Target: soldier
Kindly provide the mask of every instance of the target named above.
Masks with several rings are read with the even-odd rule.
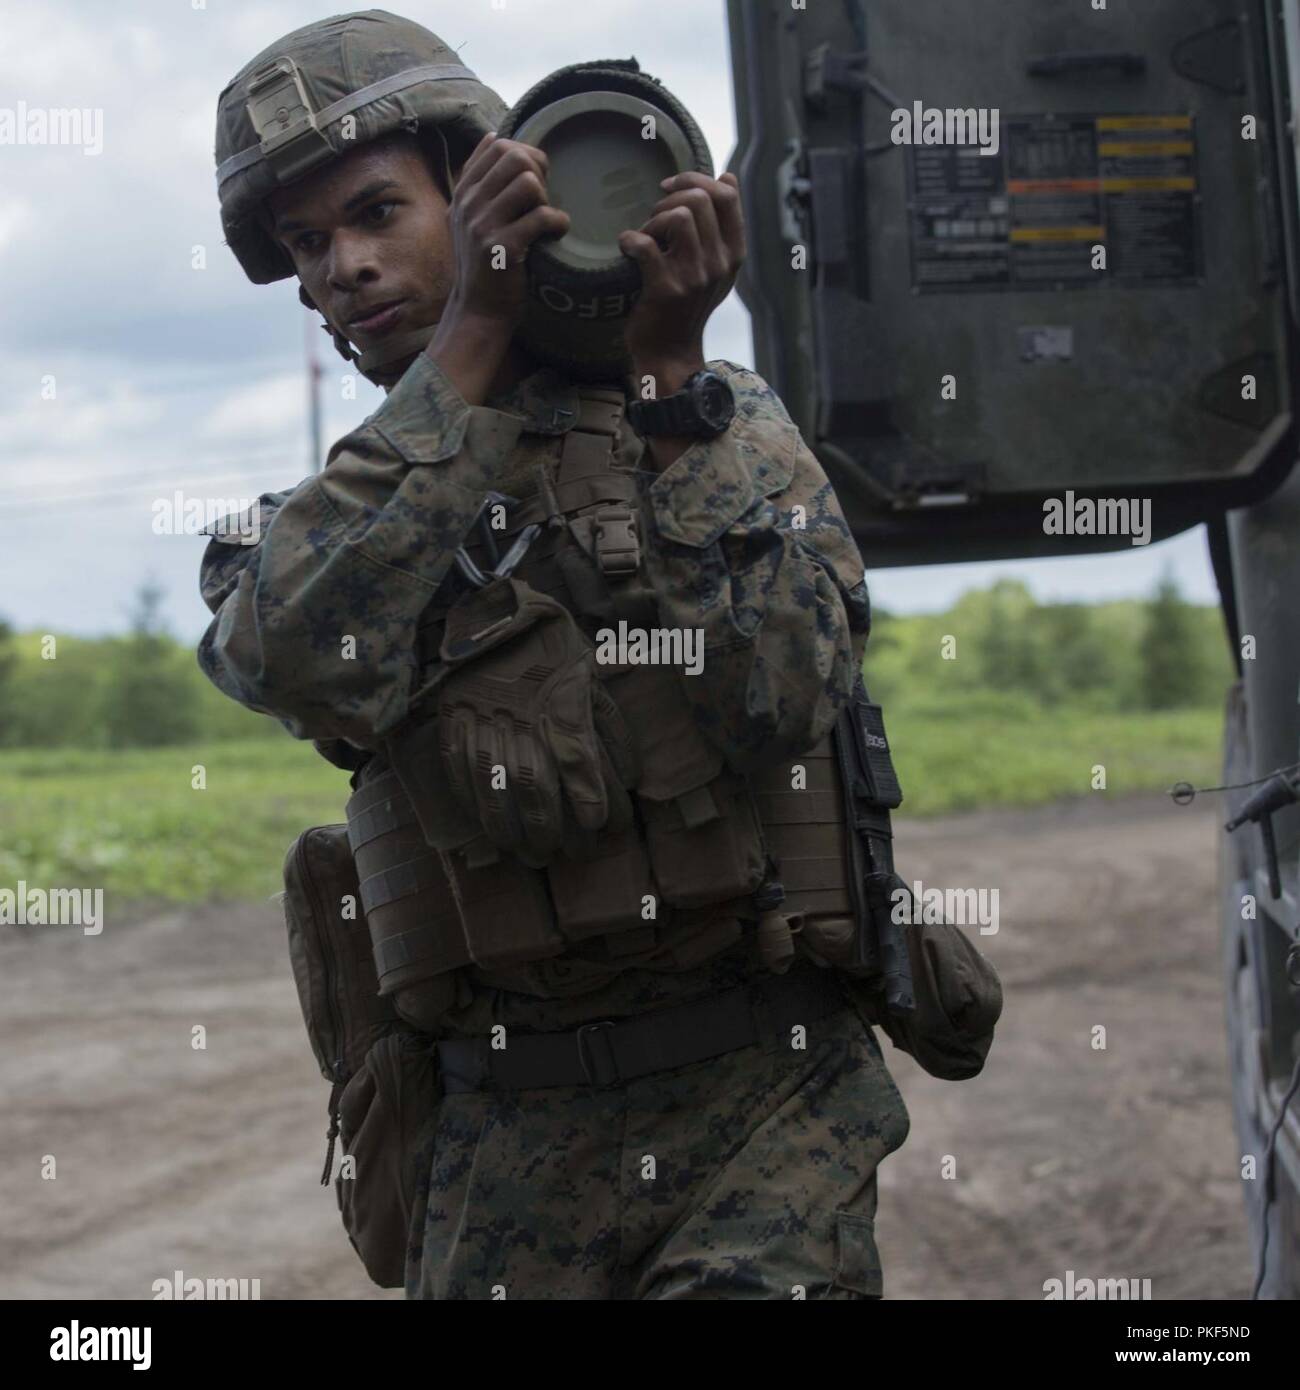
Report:
[[[227,240],[255,283],[295,275],[343,352],[389,392],[375,414],[332,447],[324,472],[261,499],[258,544],[215,534],[202,560],[202,594],[215,616],[198,649],[201,668],[231,698],[275,717],[353,775],[354,801],[381,786],[385,813],[423,832],[422,857],[362,885],[372,933],[393,896],[375,886],[412,878],[402,949],[426,971],[401,1012],[436,1039],[441,1098],[416,1164],[404,1273],[410,1298],[880,1298],[883,1284],[873,1233],[878,1162],[904,1142],[909,1118],[865,1015],[849,998],[844,974],[808,948],[792,960],[775,863],[793,831],[771,808],[791,801],[791,765],[811,766],[853,691],[870,623],[863,565],[826,477],[775,394],[752,370],[702,357],[702,328],[732,286],[746,250],[736,177],[676,176],[649,220],[620,238],[644,285],[626,327],[629,379],[591,387],[531,359],[515,340],[527,293],[523,259],[536,238],[563,235],[570,219],[547,202],[548,161],[541,149],[493,134],[505,108],[432,33],[377,10],[324,21],[286,36],[250,62],[220,97],[217,170]],[[595,662],[594,640],[619,622],[702,637],[703,671]],[[844,814],[837,800],[817,824],[841,849],[812,886],[830,901],[843,894]],[[507,564],[474,526],[490,493],[508,500]],[[676,402],[671,426],[628,403],[645,377]]]

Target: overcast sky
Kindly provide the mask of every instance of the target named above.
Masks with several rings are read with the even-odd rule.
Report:
[[[247,59],[281,34],[338,10],[325,0],[0,0],[0,107],[102,109],[102,149],[0,144],[0,613],[19,628],[97,634],[122,629],[133,592],[148,573],[165,586],[167,621],[186,640],[196,639],[210,618],[196,591],[201,537],[153,534],[154,503],[175,493],[241,498],[293,486],[308,470],[304,340],[317,337],[325,365],[326,444],[376,409],[383,395],[362,380],[356,401],[340,399],[344,365],[297,301],[294,282],[253,287],[222,242],[212,162],[215,103],[221,88]],[[730,155],[735,135],[723,0],[605,0],[581,7],[570,0],[510,0],[503,11],[486,0],[418,0],[395,7],[438,32],[508,104],[548,71],[587,58],[633,55],[678,94],[704,127],[719,171]],[[874,572],[875,602],[900,612],[941,608],[964,589],[1003,574],[1023,575],[1042,598],[1101,598],[1149,593],[1163,565],[1171,563],[1190,598],[1215,601],[1200,531],[1158,546],[1099,558]],[[752,363],[747,315],[734,295],[709,325],[706,354]]]

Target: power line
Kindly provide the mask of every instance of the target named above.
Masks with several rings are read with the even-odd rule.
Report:
[[[145,470],[125,470],[114,472],[94,472],[62,476],[55,480],[61,485],[73,485],[85,482],[142,482],[154,479],[184,477],[177,472],[178,465],[173,464],[164,468]],[[240,454],[241,459],[256,470],[259,465],[286,461],[296,451],[286,448],[250,454]],[[0,505],[5,504],[7,498],[12,497],[16,503],[38,500],[17,490],[0,489]],[[188,454],[184,464],[202,464],[206,457]],[[226,450],[213,456],[212,462],[218,462],[229,458],[232,451]],[[50,480],[33,480],[28,486],[38,486]],[[229,473],[221,476],[235,476]]]
[[[71,511],[84,510],[84,506],[67,507],[67,503],[95,503],[101,506],[119,506],[125,504],[144,506],[145,502],[139,492],[132,493],[116,489],[108,492],[74,494],[64,497],[24,499],[12,504],[6,502],[0,505],[0,512],[7,515],[12,512],[18,512],[67,509]],[[207,484],[232,480],[248,480],[248,474],[231,473],[206,480]],[[258,492],[275,491],[290,491],[292,487],[278,488],[263,488]],[[211,488],[205,485],[198,495],[211,496]]]

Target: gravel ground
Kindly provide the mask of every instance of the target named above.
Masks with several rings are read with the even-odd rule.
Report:
[[[985,1073],[965,1083],[937,1082],[881,1039],[912,1116],[908,1142],[882,1165],[877,1230],[889,1298],[1037,1298],[1049,1278],[1150,1278],[1153,1297],[1245,1298],[1251,1277],[1232,1126],[1217,942],[1213,805],[1177,809],[1161,797],[1118,802],[1097,798],[1030,811],[992,812],[898,825],[898,865],[909,881],[999,889],[999,931],[977,939],[1004,978],[1006,1011]],[[258,902],[121,913],[94,939],[70,930],[6,928],[0,938],[0,1068],[7,1120],[0,1143],[8,1204],[0,1232],[0,1298],[151,1298],[154,1279],[187,1276],[259,1279],[261,1298],[402,1298],[370,1285],[340,1226],[332,1189],[319,1186],[329,1089],[313,1063],[297,1008],[278,905]],[[58,1162],[54,1182],[39,1176],[45,1154]],[[190,1046],[195,1023],[207,1029],[206,1050]],[[1104,1051],[1091,1045],[1098,1025],[1107,1031]],[[956,1176],[941,1175],[950,1154]]]

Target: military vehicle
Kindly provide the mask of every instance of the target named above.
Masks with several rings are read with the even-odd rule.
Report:
[[[1227,695],[1223,782],[1258,784],[1222,793],[1223,820],[1248,819],[1222,836],[1222,920],[1229,1054],[1241,1153],[1263,1159],[1276,1124],[1271,1201],[1263,1175],[1243,1183],[1257,1264],[1268,1232],[1261,1297],[1300,1296],[1300,1101],[1284,1107],[1300,1050],[1300,806],[1296,806],[1300,673],[1300,492],[1295,414],[1300,243],[1294,92],[1300,89],[1300,8],[1294,0],[1146,0],[1141,6],[1087,0],[728,0],[739,140],[729,166],[741,179],[751,251],[739,291],[752,316],[757,370],[775,387],[827,469],[871,568],[1128,549],[1130,504],[1149,498],[1153,541],[1204,523],[1239,678]]]

